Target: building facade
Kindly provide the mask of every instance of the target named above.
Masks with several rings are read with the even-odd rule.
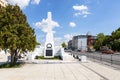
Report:
[[[81,35],[73,36],[72,41],[71,39],[68,43],[68,49],[76,50],[83,51],[88,51],[89,49],[93,49],[93,45],[96,39],[96,36],[93,36],[89,34],[85,34],[87,35]]]
[[[68,45],[68,49],[72,49],[72,40],[69,40]]]
[[[79,35],[78,38],[78,45],[77,49],[81,51],[87,51],[87,35]]]
[[[72,50],[76,50],[78,46],[78,36],[73,36],[72,41]]]
[[[87,49],[87,36],[85,35],[76,35],[78,36],[73,36],[72,41],[71,39],[68,43],[68,48],[74,50],[86,51]]]
[[[96,36],[88,35],[87,44],[89,50],[94,48],[93,47],[95,41],[97,37]]]

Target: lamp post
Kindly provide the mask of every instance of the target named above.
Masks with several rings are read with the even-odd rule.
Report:
[[[82,50],[82,40],[81,42],[81,52]]]
[[[111,54],[111,66],[113,64],[112,53]]]

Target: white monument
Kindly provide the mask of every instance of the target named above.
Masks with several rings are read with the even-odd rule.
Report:
[[[44,50],[44,57],[46,58],[50,58],[54,57],[55,50],[54,47],[54,42],[53,33],[54,33],[52,29],[53,29],[54,26],[59,26],[57,23],[52,20],[52,16],[51,12],[48,12],[48,15],[46,21],[47,19],[46,28],[47,26],[47,30],[46,34],[47,32],[46,36],[46,40]]]
[[[44,46],[36,46],[35,50],[33,50],[35,51],[30,54],[30,60],[32,60],[36,57],[34,56],[44,56],[46,58],[53,58],[55,56],[61,56],[62,58],[64,51],[60,45],[59,46],[55,46],[54,43],[54,35],[53,37],[54,31],[53,30],[54,28],[59,26],[60,25],[56,22],[52,20],[52,13],[50,12],[48,12],[47,19],[43,19],[42,21],[37,24],[39,28],[40,27],[42,30],[42,31],[46,33],[46,37],[45,44]]]
[[[51,26],[54,26],[52,25],[51,25],[52,17],[51,12],[48,12],[48,19],[47,17],[48,22],[46,26],[49,26],[50,28],[49,27],[47,32],[45,45],[44,49],[45,47],[44,52],[44,56],[45,58],[49,58],[54,57],[54,44],[53,35],[53,31],[51,30]]]

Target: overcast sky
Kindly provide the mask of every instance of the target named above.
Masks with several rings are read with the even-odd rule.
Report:
[[[85,34],[88,32],[89,32],[93,35],[95,35],[102,32],[102,33],[107,34],[111,34],[111,32],[115,30],[119,27],[120,27],[120,0],[7,0],[12,4],[18,4],[21,8],[26,16],[27,16],[28,22],[33,29],[34,27],[37,36],[37,40],[41,43],[44,43],[45,41],[45,37],[46,33],[44,31],[48,28],[44,28],[44,30],[43,30],[42,23],[43,19],[46,20],[48,11],[52,13],[53,22],[54,20],[57,25],[57,27],[53,27],[55,42],[57,44],[61,44],[61,42],[70,40],[72,37],[72,36],[80,34]],[[41,26],[36,25],[38,24],[39,22]]]

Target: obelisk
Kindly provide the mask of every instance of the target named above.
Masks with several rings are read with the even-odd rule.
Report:
[[[47,18],[48,16],[47,20],[47,24],[48,28],[46,36],[45,48],[44,53],[44,57],[46,58],[50,58],[54,57],[54,40],[53,35],[52,26],[55,26],[51,23],[54,22],[52,20],[52,16],[51,12],[48,12],[48,14]]]

